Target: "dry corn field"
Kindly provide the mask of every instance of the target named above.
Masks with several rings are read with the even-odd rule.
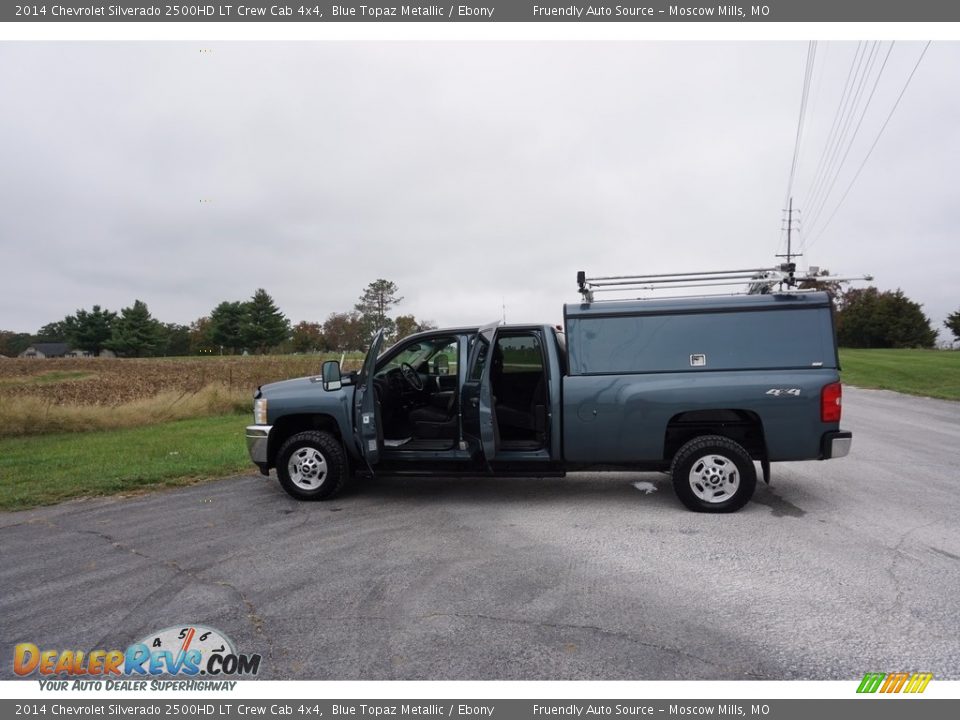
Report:
[[[145,359],[0,359],[0,435],[25,435],[51,432],[108,429],[247,410],[251,407],[253,391],[258,385],[294,377],[318,374],[325,355],[292,355],[288,356],[244,356],[201,358]],[[357,369],[360,360],[354,355],[344,362],[344,370]]]
[[[16,359],[0,360],[0,398],[18,396],[36,397],[56,405],[94,404],[103,405],[117,405],[154,396],[166,390],[192,394],[211,384],[218,384],[228,389],[252,392],[258,385],[288,378],[319,373],[322,357],[314,355],[292,356],[244,356],[208,358],[148,359]]]

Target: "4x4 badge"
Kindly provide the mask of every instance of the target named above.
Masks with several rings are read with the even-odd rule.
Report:
[[[768,390],[765,394],[777,397],[785,395],[800,396],[801,392],[801,388],[791,388],[787,389],[783,388],[773,388]]]

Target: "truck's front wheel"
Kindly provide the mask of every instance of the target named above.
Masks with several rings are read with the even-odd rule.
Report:
[[[278,453],[276,462],[277,474],[281,485],[288,494],[300,500],[324,500],[332,498],[344,488],[348,474],[347,462],[340,442],[329,433],[318,431],[305,431],[293,435],[284,442]]]
[[[733,512],[744,506],[752,498],[756,483],[756,474],[752,459],[745,449],[737,443],[723,436],[711,435],[694,438],[682,446],[673,459],[671,473],[676,494],[684,505],[691,510],[701,512]]]

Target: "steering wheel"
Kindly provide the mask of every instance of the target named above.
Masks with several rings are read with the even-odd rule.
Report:
[[[409,364],[404,362],[400,364],[399,368],[402,376],[409,386],[416,391],[422,391],[424,386],[422,379],[415,369]]]

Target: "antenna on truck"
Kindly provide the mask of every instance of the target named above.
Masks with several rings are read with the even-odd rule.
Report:
[[[747,285],[746,294],[767,294],[773,292],[775,287],[791,289],[797,288],[802,282],[848,282],[854,280],[873,280],[871,275],[850,278],[826,275],[817,275],[818,268],[811,268],[806,275],[796,276],[796,263],[788,262],[772,268],[752,268],[733,270],[595,277],[586,277],[585,271],[578,271],[577,276],[578,288],[586,303],[595,302],[594,294],[602,292],[621,292],[643,290],[681,289],[701,287],[717,287],[737,285]]]

